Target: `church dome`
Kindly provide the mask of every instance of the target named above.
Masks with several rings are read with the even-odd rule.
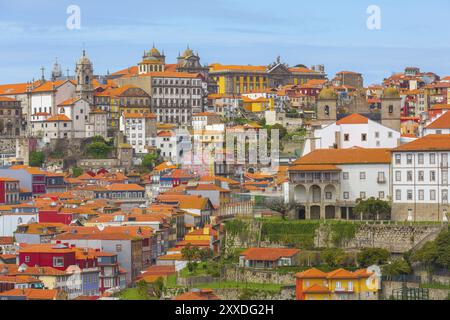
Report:
[[[319,94],[319,99],[336,99],[337,97],[337,95],[335,91],[331,88],[323,88]]]
[[[149,56],[156,57],[160,57],[161,55],[161,54],[158,49],[156,49],[153,45],[153,47],[149,52]]]
[[[384,97],[389,98],[395,98],[399,97],[399,92],[396,88],[392,87],[387,87],[389,88],[384,89],[383,94]]]
[[[193,52],[188,46],[187,49],[183,52],[182,57],[185,58],[189,57],[193,55]]]

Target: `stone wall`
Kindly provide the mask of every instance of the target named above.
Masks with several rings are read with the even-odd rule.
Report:
[[[291,274],[281,274],[277,272],[272,271],[252,269],[246,268],[246,269],[235,266],[230,266],[225,269],[224,274],[224,278],[229,281],[243,282],[256,283],[267,283],[278,284],[288,286],[295,286],[295,277]]]
[[[416,221],[423,221],[442,222],[444,209],[450,212],[450,204],[405,204],[393,203],[392,208],[392,220],[397,221],[407,221],[408,217],[408,211],[409,209],[413,210],[413,216]]]
[[[393,253],[404,253],[428,241],[434,240],[442,229],[441,225],[413,225],[397,224],[393,223],[388,225],[382,224],[363,224],[358,227],[355,238],[345,244],[345,249],[358,249],[370,247],[383,248],[388,250]],[[331,243],[329,236],[321,227],[316,238],[316,245],[319,247],[325,247]]]
[[[290,300],[295,300],[296,295],[295,292],[295,287],[284,287],[279,293],[257,290],[250,290],[251,293],[249,299],[252,300],[264,300],[268,301],[273,300],[283,300],[281,301]],[[217,289],[213,292],[222,300],[239,300],[239,299],[244,291],[243,289]]]

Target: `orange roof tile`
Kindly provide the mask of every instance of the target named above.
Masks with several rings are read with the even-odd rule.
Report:
[[[53,116],[45,120],[48,122],[69,122],[72,120],[69,118],[64,114],[60,114]]]
[[[324,149],[316,150],[308,154],[294,162],[294,165],[309,165],[330,164],[334,165],[343,164],[375,164],[384,163],[386,164],[391,163],[390,149],[375,149],[353,148],[348,149]]]
[[[296,165],[291,167],[287,170],[291,171],[310,172],[315,171],[313,172],[320,171],[340,171],[342,170],[334,165]]]
[[[336,122],[338,123],[335,124],[339,125],[358,124],[367,124],[369,120],[369,119],[359,114],[352,114],[348,116]]]
[[[353,279],[358,278],[358,276],[351,272],[344,269],[338,269],[328,273],[327,276],[328,279]]]
[[[37,289],[14,289],[4,292],[0,293],[1,296],[25,296],[27,300],[56,300],[59,294],[59,290]]]
[[[426,150],[433,151],[445,151],[450,150],[450,135],[429,135],[424,137],[403,145],[392,150],[393,152],[402,151],[428,151]]]
[[[426,127],[428,129],[446,129],[450,128],[450,111],[446,111],[448,112],[443,113],[440,117]]]
[[[332,292],[327,288],[317,284],[315,284],[306,289],[302,291],[307,294],[328,294]]]
[[[297,249],[277,248],[248,248],[239,255],[246,257],[244,258],[247,260],[270,261],[274,261],[278,260],[283,257],[290,257],[294,256],[301,251]]]
[[[296,278],[305,279],[325,279],[327,276],[327,274],[315,268],[312,268],[307,270],[296,274]]]

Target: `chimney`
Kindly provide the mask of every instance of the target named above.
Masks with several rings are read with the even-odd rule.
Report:
[[[57,239],[56,244],[61,244],[61,242],[62,241],[58,240]]]
[[[75,248],[77,246],[75,244],[71,244],[70,247],[71,248]]]

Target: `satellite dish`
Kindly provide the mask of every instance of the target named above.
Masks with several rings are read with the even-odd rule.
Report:
[[[99,231],[103,231],[105,228],[106,227],[102,224],[99,224],[97,227]]]

